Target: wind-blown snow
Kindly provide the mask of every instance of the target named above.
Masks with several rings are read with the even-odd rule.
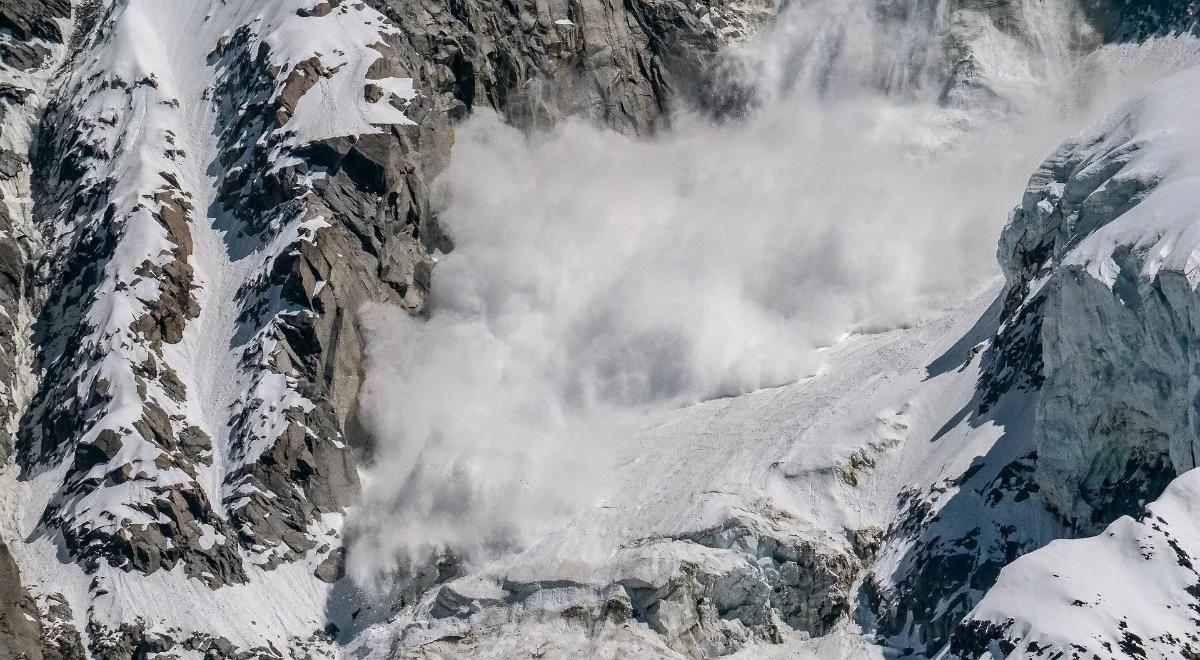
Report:
[[[661,413],[629,433],[638,452],[595,493],[600,505],[582,509],[523,551],[494,560],[448,586],[486,603],[510,584],[547,585],[543,601],[522,603],[527,612],[510,629],[480,644],[480,658],[512,658],[511,649],[545,634],[553,647],[571,653],[571,630],[537,631],[542,612],[559,612],[577,604],[569,589],[553,590],[555,584],[600,588],[610,584],[659,584],[683,562],[721,575],[746,564],[747,555],[682,540],[733,520],[778,527],[780,539],[796,535],[837,551],[846,551],[846,531],[888,525],[897,492],[914,483],[932,483],[947,475],[959,475],[1003,433],[996,425],[962,426],[940,434],[939,427],[970,401],[979,365],[978,355],[955,343],[985,311],[999,289],[998,277],[966,297],[970,300],[906,328],[851,336],[822,352],[827,369],[799,382]],[[493,625],[486,609],[476,619],[428,618],[410,626],[410,616],[421,617],[433,598],[428,594],[413,613],[363,632],[353,646],[386,658],[386,649],[413,648],[478,622],[485,632]],[[847,657],[869,657],[869,644],[852,624],[822,646],[791,638],[782,657],[828,657],[831,648],[846,648]],[[839,471],[855,452],[867,452],[878,463],[862,471],[857,485],[849,485]],[[651,640],[641,640],[641,657],[683,657],[652,650]],[[928,368],[941,360],[960,365],[931,376]],[[767,657],[768,647],[746,648],[744,657]],[[427,537],[461,543],[471,537],[459,529],[454,537]],[[605,642],[594,654],[604,657],[618,647]]]
[[[1136,58],[1099,53],[1079,64],[1069,56],[1070,13],[1055,3],[1029,4],[1027,21],[1039,27],[1032,46],[996,32],[976,41],[980,80],[995,92],[943,104],[933,65],[944,53],[930,52],[921,21],[943,20],[941,13],[888,24],[855,3],[796,3],[772,32],[740,55],[740,71],[765,103],[747,122],[715,126],[701,118],[678,116],[674,132],[651,142],[629,140],[576,122],[530,139],[480,111],[459,131],[453,160],[441,180],[446,201],[441,216],[457,245],[438,265],[428,321],[376,308],[363,316],[373,338],[362,408],[380,448],[354,528],[359,536],[350,566],[362,582],[446,551],[466,559],[493,557],[534,542],[574,507],[590,504],[641,449],[628,432],[669,408],[795,382],[822,369],[822,348],[853,332],[875,332],[913,323],[993,275],[994,238],[1035,163],[1092,112],[1088,101],[1134,87],[1171,57],[1147,57],[1145,66],[1108,66]]]

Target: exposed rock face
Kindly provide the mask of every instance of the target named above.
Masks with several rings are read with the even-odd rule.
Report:
[[[85,657],[87,652],[82,633],[76,625],[72,608],[63,595],[59,593],[52,593],[41,599],[43,658],[61,660]]]
[[[65,38],[58,20],[69,17],[71,12],[71,4],[69,0],[36,0],[27,3],[5,0],[0,6],[0,27],[10,30],[20,42],[28,42],[39,40],[56,43],[63,43]]]
[[[232,119],[223,131],[221,163],[230,169],[221,185],[220,204],[242,223],[241,234],[263,236],[301,216],[329,224],[276,251],[260,284],[240,288],[245,326],[263,340],[256,359],[270,371],[298,382],[292,387],[313,407],[288,411],[286,430],[267,438],[250,421],[280,404],[257,396],[238,415],[232,449],[246,464],[226,477],[232,513],[244,543],[282,548],[270,562],[296,557],[316,546],[304,533],[312,520],[350,504],[358,486],[347,451],[323,440],[335,437],[354,447],[367,445],[353,418],[361,374],[363,341],[355,320],[358,308],[366,302],[391,302],[419,313],[426,301],[434,248],[450,248],[430,210],[428,184],[448,159],[453,123],[476,103],[487,103],[526,125],[542,124],[579,112],[623,130],[646,133],[658,125],[677,90],[660,80],[669,69],[658,61],[669,54],[697,65],[746,29],[714,30],[680,3],[664,3],[657,13],[683,21],[692,32],[672,30],[672,39],[686,37],[691,41],[665,44],[627,8],[598,2],[577,5],[575,19],[556,17],[555,8],[463,6],[453,11],[422,3],[380,4],[375,7],[400,29],[380,31],[381,42],[369,46],[379,53],[366,72],[364,101],[402,110],[408,122],[389,125],[382,133],[330,137],[292,145],[286,137],[303,96],[336,70],[313,57],[272,74],[272,54],[245,31],[234,32],[209,58],[220,73],[215,96]],[[763,21],[770,14],[766,6],[747,5],[721,10],[745,24]],[[369,81],[411,77],[418,94],[403,98]],[[314,18],[344,14],[347,8],[334,4],[302,12]],[[265,460],[251,461],[256,447],[268,447]],[[289,154],[299,162],[279,168],[280,154]],[[300,478],[304,497],[298,498],[291,484]],[[667,29],[660,15],[656,29]],[[591,31],[576,39],[574,30]]]
[[[1003,568],[1015,559],[1066,533],[1046,509],[1033,474],[1037,459],[1022,424],[1011,421],[990,455],[977,458],[963,475],[927,487],[900,493],[900,514],[884,535],[884,561],[874,570],[864,590],[865,602],[877,617],[878,634],[895,648],[933,657],[947,644],[959,621],[973,609],[981,596],[993,585]]]
[[[402,27],[403,33],[387,40],[384,59],[373,66],[374,75],[396,75],[397,70],[417,80],[449,113],[458,114],[480,104],[500,109],[519,127],[547,127],[567,115],[581,115],[629,133],[647,133],[664,124],[667,109],[682,99],[705,100],[713,82],[710,78],[718,48],[747,36],[774,16],[774,4],[757,0],[686,2],[672,0],[519,2],[496,5],[471,0],[446,7],[437,4],[372,0],[372,4]]]
[[[0,206],[0,307],[0,345],[0,440],[0,455],[7,459],[12,452],[15,433],[15,419],[19,410],[20,400],[18,396],[21,350],[18,338],[22,332],[20,316],[26,276],[24,250],[21,239],[21,232],[16,225],[7,204]],[[7,173],[10,180],[20,175],[24,170],[16,153],[8,152],[11,160],[1,173]]]
[[[30,660],[42,660],[42,637],[38,611],[34,602],[21,583],[20,572],[7,547],[0,542],[0,656],[7,658],[26,658]]]

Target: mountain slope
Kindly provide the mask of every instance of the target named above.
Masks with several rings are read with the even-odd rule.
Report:
[[[5,132],[16,154],[12,199],[26,201],[5,245],[5,388],[5,443],[15,444],[19,472],[6,472],[8,533],[50,629],[82,632],[92,654],[116,657],[190,645],[196,652],[282,654],[325,644],[329,585],[341,576],[338,533],[344,508],[354,500],[359,480],[348,445],[366,443],[352,428],[363,348],[354,314],[363,302],[385,302],[420,311],[439,234],[428,205],[428,182],[443,164],[451,141],[451,123],[477,102],[528,113],[530,121],[586,107],[621,130],[650,131],[673,95],[668,56],[692,85],[695,62],[766,14],[765,7],[731,8],[725,30],[708,28],[680,5],[662,2],[647,16],[604,1],[568,7],[515,6],[499,12],[472,5],[302,3],[167,3],[128,1],[71,6],[64,2],[5,8],[9,71],[22,86],[9,93]],[[678,20],[688,27],[664,38],[653,32]],[[642,79],[611,75],[614,70],[643,70]],[[23,153],[31,153],[32,171],[19,169]],[[549,88],[532,94],[530,79]]]
[[[1154,85],[1150,92],[1064,145],[1035,176],[1002,241],[1002,253],[1011,250],[1010,287],[1028,291],[1027,302],[1043,297],[1042,312],[1041,351],[1045,376],[1034,429],[1040,455],[1037,479],[1053,508],[1074,527],[1087,532],[1111,522],[1097,537],[1058,542],[1006,567],[999,582],[956,633],[969,657],[985,649],[1020,649],[1107,656],[1164,657],[1197,653],[1192,558],[1198,550],[1187,512],[1194,504],[1195,430],[1193,346],[1196,242],[1194,210],[1196,132],[1191,120],[1200,105],[1195,89],[1200,70],[1193,68]],[[1020,604],[1035,594],[1036,610]]]
[[[863,205],[895,213],[853,237],[920,251],[903,223],[905,186],[934,177],[1001,176],[1062,125],[1037,116],[1081,117],[1166,71],[1200,62],[1192,31],[1196,14],[1171,3],[975,0],[776,4],[754,0],[403,1],[285,0],[235,2],[0,0],[0,592],[0,658],[596,657],[1021,657],[1053,652],[1148,657],[1195,653],[1192,505],[1196,388],[1192,371],[1196,67],[1166,80],[1067,142],[1037,169],[999,242],[1004,281],[983,282],[958,303],[872,264],[850,274],[838,255],[864,246],[800,240],[790,258],[755,254],[801,233],[753,233],[749,214],[804,206],[806,223],[832,208],[848,228]],[[774,148],[792,175],[837,183],[849,164],[880,179],[847,186],[856,203],[747,205],[710,228],[690,205],[653,258],[684,265],[678,280],[702,284],[707,316],[672,307],[686,326],[738,319],[720,279],[703,269],[749,262],[780,318],[788,351],[752,340],[724,363],[731,373],[759,358],[771,368],[750,387],[726,373],[701,394],[684,387],[687,352],[647,332],[611,361],[571,325],[569,357],[631,391],[643,386],[637,361],[670,354],[649,384],[674,394],[606,408],[567,430],[583,440],[538,463],[536,437],[512,451],[480,431],[466,447],[529,488],[488,491],[485,476],[437,444],[397,449],[389,434],[407,419],[437,418],[418,394],[470,384],[474,396],[440,402],[457,421],[512,389],[529,388],[511,414],[553,417],[558,403],[594,396],[522,368],[471,369],[510,364],[457,338],[444,316],[462,297],[461,260],[479,257],[482,286],[513,286],[519,305],[545,294],[531,278],[548,264],[560,270],[550,289],[623,332],[617,314],[639,309],[629,287],[574,299],[577,267],[498,239],[485,246],[456,212],[455,199],[482,200],[474,219],[543,249],[579,225],[508,216],[501,202],[524,192],[563,216],[599,198],[645,228],[673,194],[823,192],[788,180],[746,181],[767,171],[688,155],[697,143],[717,153],[747,134]],[[549,175],[508,191],[458,157],[500,134],[518,150],[584,134],[572,147],[625,150],[677,174],[661,200],[634,185],[597,196],[539,189],[563,181]],[[786,302],[790,282],[827,267],[826,298]],[[810,343],[809,323],[840,339],[812,351],[807,376],[788,361]],[[1006,168],[957,168],[947,153],[1005,159]],[[688,259],[694,236],[711,228],[720,249]],[[659,263],[620,276],[624,287],[665,274]],[[509,318],[498,316],[484,347],[504,349]],[[453,543],[473,524],[500,532],[474,545]],[[557,349],[549,332],[522,338],[535,356]],[[946,235],[972,232],[971,218],[936,217]],[[592,173],[629,164],[616,157],[565,166]],[[772,131],[798,121],[813,128],[800,144]],[[537,490],[538,467],[574,488]],[[431,550],[414,561],[384,542],[402,532],[401,546]],[[838,277],[875,290],[862,307]],[[603,259],[613,246],[600,231],[586,250]],[[1105,565],[1103,582],[1079,570],[1080,558]],[[956,197],[991,195],[969,181]],[[581,279],[606,288],[599,267]],[[822,135],[866,116],[853,132]],[[639,190],[643,209],[619,203]],[[922,305],[889,304],[910,292]],[[362,567],[384,565],[389,582]]]

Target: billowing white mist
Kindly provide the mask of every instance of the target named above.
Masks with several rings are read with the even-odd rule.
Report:
[[[386,307],[363,310],[363,322],[372,338],[361,411],[379,445],[378,462],[369,472],[364,503],[352,522],[351,573],[366,586],[448,554],[467,562],[483,561],[532,542],[579,507],[595,504],[629,452],[630,430],[654,410],[796,381],[821,367],[818,349],[848,332],[896,327],[977,286],[994,272],[995,239],[1028,174],[1080,116],[1066,77],[1071,14],[1052,2],[1030,2],[1040,27],[1021,42],[981,22],[975,57],[992,68],[975,74],[991,87],[945,96],[945,56],[932,35],[946,27],[943,5],[915,0],[888,16],[871,1],[799,1],[774,31],[738,55],[764,104],[745,122],[718,125],[680,116],[672,133],[650,141],[633,140],[577,122],[529,138],[482,111],[458,131],[452,163],[440,180],[446,199],[441,218],[457,244],[435,270],[432,313],[426,321]]]

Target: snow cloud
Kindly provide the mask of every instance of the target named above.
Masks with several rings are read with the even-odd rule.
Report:
[[[904,30],[862,30],[861,22],[878,18],[829,12],[854,3],[815,3],[825,14],[794,16],[744,56],[766,101],[748,120],[717,125],[698,117],[679,116],[671,133],[648,141],[624,137],[578,121],[528,137],[481,111],[458,130],[451,166],[440,178],[444,207],[440,216],[457,245],[437,266],[429,318],[415,319],[396,309],[374,307],[361,314],[371,342],[361,413],[380,449],[366,479],[365,501],[351,521],[350,573],[365,585],[378,585],[381,576],[409,578],[437,557],[480,563],[531,543],[581,506],[596,506],[620,465],[636,451],[629,438],[660,409],[797,381],[821,368],[820,349],[848,332],[875,332],[910,322],[995,275],[995,238],[1034,167],[1085,113],[1062,92],[1051,98],[1044,90],[1049,67],[1026,66],[1026,86],[1007,90],[1003,108],[989,117],[921,93],[921,78],[899,70],[886,42],[909,44],[907,61],[923,62],[930,55]],[[829,40],[855,31],[881,39],[843,64]]]

